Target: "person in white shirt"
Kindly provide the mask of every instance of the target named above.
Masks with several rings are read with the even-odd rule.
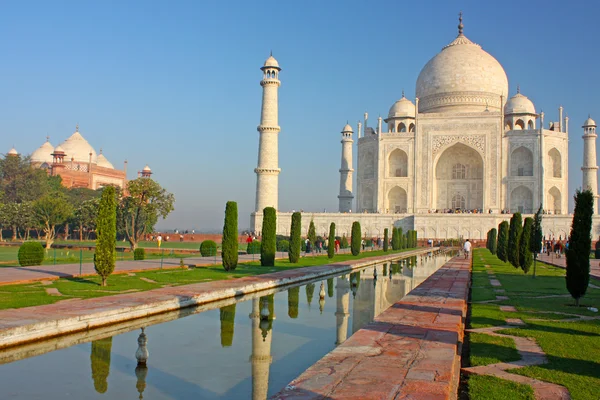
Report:
[[[463,247],[465,258],[466,260],[469,256],[469,254],[471,250],[471,244],[468,239],[467,239]]]

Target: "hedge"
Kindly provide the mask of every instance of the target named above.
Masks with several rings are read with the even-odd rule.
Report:
[[[288,252],[290,248],[290,243],[288,240],[282,239],[277,242],[277,251],[282,252]]]
[[[260,254],[261,244],[261,242],[256,240],[247,244],[247,254]]]
[[[134,260],[144,260],[145,258],[145,249],[143,248],[136,248],[134,251]]]
[[[206,240],[201,243],[200,248],[200,252],[203,257],[211,256],[215,256],[217,253],[217,243],[211,240]]]
[[[45,253],[43,246],[39,242],[32,241],[26,242],[21,245],[18,251],[18,260],[20,266],[37,266],[41,265],[44,259]]]

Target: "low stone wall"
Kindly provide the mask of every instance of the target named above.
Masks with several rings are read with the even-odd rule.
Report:
[[[454,257],[403,299],[378,316],[375,321],[356,332],[347,340],[307,370],[271,399],[281,400],[304,399],[456,399],[460,373],[460,362],[470,281],[470,260]]]
[[[167,287],[144,292],[132,293],[81,300],[73,300],[46,305],[0,311],[0,348],[8,347],[108,325],[204,304],[265,290],[329,276],[333,274],[341,274],[378,263],[387,262],[392,260],[416,255],[438,249],[437,248],[413,250],[384,256],[372,257],[307,268],[301,268],[230,280],[214,281],[174,287]]]

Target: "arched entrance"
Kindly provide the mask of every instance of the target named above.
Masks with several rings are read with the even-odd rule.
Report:
[[[552,214],[561,214],[562,210],[561,209],[561,194],[558,188],[554,186],[548,192],[546,209]]]
[[[457,210],[472,210],[476,209],[481,210],[483,207],[483,160],[477,151],[461,143],[457,143],[444,151],[438,159],[435,169],[435,198],[433,203],[438,210],[450,209]]]
[[[525,186],[521,185],[516,188],[511,192],[510,205],[510,212],[513,213],[519,212],[520,213],[530,214],[534,212],[533,207],[533,194],[531,190]]]
[[[405,213],[407,210],[407,195],[406,191],[402,188],[396,186],[389,191],[388,196],[388,211],[391,213]]]

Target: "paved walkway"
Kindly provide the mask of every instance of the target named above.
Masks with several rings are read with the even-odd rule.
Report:
[[[559,258],[554,255],[552,252],[550,257],[545,254],[540,254],[537,259],[551,265],[566,269],[566,257],[564,254]],[[596,280],[600,280],[600,260],[590,259],[590,277]]]
[[[67,264],[47,265],[31,267],[0,267],[0,285],[32,282],[33,281],[57,279],[63,277],[72,277],[90,275],[96,275],[93,263],[83,263],[80,270],[80,264]],[[150,259],[139,261],[116,261],[115,273],[121,273],[134,272],[164,268],[176,268],[180,267],[180,258],[163,258],[162,263],[160,259]],[[222,260],[220,256],[214,256],[210,257],[187,257],[183,259],[185,265],[206,266],[221,264]],[[249,255],[245,254],[239,254],[239,261],[244,262],[260,260],[260,254]],[[277,252],[277,258],[287,258],[287,253],[281,252]]]
[[[460,358],[470,279],[470,260],[455,256],[402,300],[375,318],[374,322],[364,327],[290,383],[287,387],[271,399],[412,399],[456,399],[459,379]]]

